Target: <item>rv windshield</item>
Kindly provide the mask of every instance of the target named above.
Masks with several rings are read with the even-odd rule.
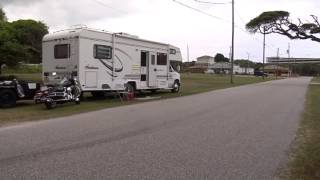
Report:
[[[177,61],[170,61],[170,63],[171,67],[175,70],[173,71],[180,72],[180,69],[181,65],[180,67],[181,62]]]

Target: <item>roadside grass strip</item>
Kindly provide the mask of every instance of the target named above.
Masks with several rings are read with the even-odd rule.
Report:
[[[306,96],[305,109],[299,130],[297,135],[296,146],[292,154],[292,159],[289,165],[289,172],[288,179],[299,180],[320,180],[320,78],[314,78],[309,86],[308,92]]]

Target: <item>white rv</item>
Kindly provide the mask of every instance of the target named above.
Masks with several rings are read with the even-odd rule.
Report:
[[[82,90],[92,92],[93,95],[97,95],[102,92],[111,91],[121,91],[130,88],[137,90],[146,90],[169,89],[175,92],[179,91],[181,83],[179,71],[179,65],[182,61],[180,49],[171,45],[142,39],[125,33],[112,33],[84,28],[75,28],[61,31],[46,35],[43,39],[43,80],[46,85],[56,83],[65,77],[75,76],[80,83]]]

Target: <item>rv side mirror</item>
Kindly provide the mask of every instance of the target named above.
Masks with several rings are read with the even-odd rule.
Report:
[[[180,72],[181,68],[180,69],[180,65],[177,65],[177,71]]]

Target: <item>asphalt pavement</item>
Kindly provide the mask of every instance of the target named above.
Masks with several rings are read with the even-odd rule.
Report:
[[[66,117],[23,124],[0,128],[0,179],[103,179],[172,179],[263,180],[275,179],[281,169],[287,162],[290,145],[293,141],[298,127],[300,118],[303,111],[306,91],[311,78],[301,77],[274,81],[220,90],[184,97],[150,102],[113,108]]]

